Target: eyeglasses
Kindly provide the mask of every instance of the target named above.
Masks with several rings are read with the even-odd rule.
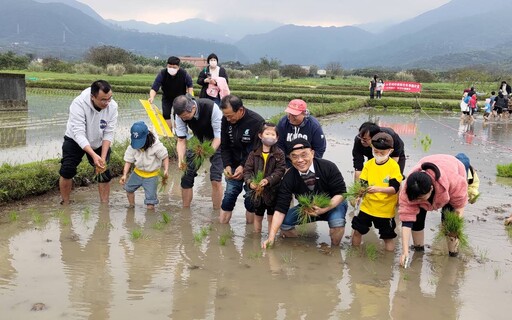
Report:
[[[311,153],[306,151],[303,152],[299,154],[290,154],[290,158],[292,161],[296,161],[300,159],[308,159],[311,155]]]

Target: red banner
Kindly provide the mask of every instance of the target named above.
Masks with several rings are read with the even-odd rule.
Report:
[[[394,91],[409,92],[418,93],[416,92],[421,92],[421,87],[422,87],[421,83],[414,82],[394,81],[384,82],[384,90],[382,91]]]

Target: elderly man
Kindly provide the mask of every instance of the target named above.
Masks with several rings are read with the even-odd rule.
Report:
[[[279,135],[278,146],[287,154],[290,154],[286,143],[298,138],[302,138],[308,141],[311,145],[316,157],[321,159],[326,149],[326,140],[322,129],[318,120],[309,114],[306,102],[300,99],[295,99],[290,101],[285,111],[287,115],[281,118],[277,126],[277,128]],[[288,168],[292,165],[288,162]]]
[[[178,162],[180,169],[186,158],[186,170],[181,179],[182,197],[183,207],[190,207],[193,196],[193,191],[194,179],[197,175],[198,168],[193,164],[194,156],[192,150],[186,150],[188,129],[189,127],[200,142],[210,140],[216,152],[210,159],[210,179],[212,186],[212,201],[214,209],[219,209],[222,197],[222,174],[223,168],[220,150],[222,113],[217,105],[211,99],[201,99],[195,100],[191,95],[181,95],[176,98],[173,103],[173,107],[176,115],[176,136],[178,137],[177,146]]]
[[[169,127],[172,128],[171,112],[174,99],[179,96],[188,93],[193,95],[193,84],[191,76],[184,69],[180,68],[180,58],[172,56],[167,59],[167,68],[160,71],[156,77],[150,90],[148,102],[153,103],[155,97],[160,88],[163,90],[162,103],[162,114]]]
[[[368,160],[373,158],[371,143],[371,138],[380,132],[388,133],[393,139],[394,143],[393,150],[390,156],[393,159],[399,164],[402,175],[404,171],[406,159],[404,149],[404,144],[400,137],[395,133],[393,129],[384,127],[380,127],[376,124],[372,122],[365,122],[360,126],[358,135],[355,138],[352,153],[353,157],[354,175],[354,180],[357,181],[362,171],[365,160],[365,156]]]
[[[297,237],[294,227],[299,222],[299,205],[289,209],[293,195],[297,196],[319,194],[326,194],[331,198],[329,206],[322,208],[314,206],[313,211],[309,212],[309,221],[327,221],[329,225],[331,242],[333,246],[339,245],[344,234],[347,203],[342,194],[346,192],[346,186],[343,177],[336,165],[331,161],[315,158],[311,145],[306,139],[298,138],[289,143],[290,157],[293,166],[284,175],[277,197],[277,202],[268,239],[263,242],[262,247],[266,248],[268,244],[272,244],[280,228],[284,237]]]
[[[220,215],[219,219],[221,223],[229,223],[237,198],[244,187],[247,192],[247,186],[244,186],[244,181],[243,170],[247,157],[254,147],[254,143],[258,140],[258,133],[264,122],[263,118],[255,112],[245,108],[241,99],[233,95],[227,95],[221,101],[221,109],[224,116],[222,120],[221,131],[221,152],[226,180],[226,188],[222,202]],[[244,202],[246,210],[246,223],[253,223],[254,219],[254,210],[249,197],[246,197]]]
[[[111,173],[107,166],[109,162],[111,151],[110,147],[113,140],[118,116],[118,105],[112,98],[112,92],[110,84],[103,80],[98,80],[92,83],[91,87],[86,89],[71,103],[67,125],[62,148],[62,155],[59,184],[62,204],[69,204],[72,187],[72,178],[77,174],[77,168],[85,153],[90,164],[95,167],[98,174],[98,185],[100,202],[105,203],[109,202]]]

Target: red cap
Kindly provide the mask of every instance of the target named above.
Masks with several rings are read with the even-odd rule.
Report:
[[[307,110],[307,106],[306,102],[300,99],[294,99],[289,102],[288,106],[285,110],[285,112],[289,113],[296,116]]]

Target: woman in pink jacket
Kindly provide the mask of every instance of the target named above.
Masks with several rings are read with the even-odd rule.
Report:
[[[465,205],[468,201],[466,171],[464,166],[458,159],[451,155],[437,154],[422,158],[410,172],[405,184],[400,190],[398,214],[402,225],[402,253],[400,259],[400,264],[406,267],[406,263],[409,253],[409,240],[412,234],[414,249],[417,251],[424,251],[424,234],[425,220],[427,211],[442,209],[441,212],[450,211],[455,211],[462,217]],[[450,252],[450,256],[458,256],[456,251]]]

